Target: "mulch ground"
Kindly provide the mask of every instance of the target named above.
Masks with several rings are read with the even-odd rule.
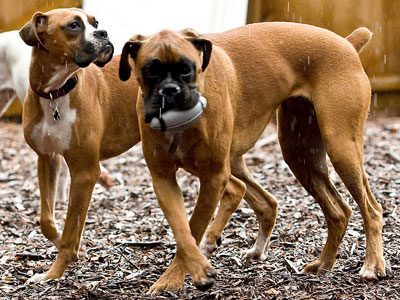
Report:
[[[324,276],[312,276],[298,273],[301,265],[317,258],[322,249],[327,233],[323,215],[318,205],[299,184],[283,161],[275,135],[274,124],[268,127],[261,142],[246,156],[252,172],[260,184],[275,195],[279,202],[279,213],[266,262],[247,262],[240,259],[241,251],[250,247],[256,238],[258,224],[252,211],[244,201],[234,214],[223,234],[222,244],[210,260],[219,274],[215,284],[208,292],[200,292],[192,284],[188,275],[182,291],[176,293],[164,292],[154,298],[161,299],[400,299],[400,222],[399,218],[400,158],[400,118],[383,118],[367,122],[365,142],[365,164],[373,193],[384,209],[384,228],[383,232],[384,250],[390,271],[386,279],[370,282],[360,280],[358,276],[365,253],[365,235],[359,210],[332,169],[331,177],[353,209],[353,213],[333,270]],[[94,191],[83,237],[89,255],[70,266],[61,280],[54,280],[34,285],[23,285],[34,273],[47,271],[57,255],[56,249],[40,234],[39,222],[40,203],[36,170],[36,156],[24,142],[21,123],[2,121],[0,125],[0,299],[149,299],[145,293],[167,267],[175,252],[175,243],[170,229],[157,203],[151,184],[151,179],[139,145],[119,157],[104,162],[114,179],[114,185],[109,191],[97,184]],[[188,212],[192,211],[199,188],[198,180],[183,171],[178,172],[178,179],[183,191]],[[67,203],[57,202],[56,217],[61,228],[64,221]]]

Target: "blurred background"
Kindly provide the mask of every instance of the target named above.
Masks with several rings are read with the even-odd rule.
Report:
[[[373,92],[371,107],[371,116],[384,115],[400,115],[400,58],[399,54],[400,36],[398,32],[400,25],[400,0],[235,0],[76,0],[0,0],[0,32],[19,29],[29,20],[34,12],[39,11],[45,12],[54,8],[69,7],[79,7],[96,16],[100,23],[101,28],[107,29],[111,40],[115,44],[116,54],[120,52],[123,44],[129,37],[137,33],[149,34],[164,28],[177,29],[190,27],[200,32],[217,32],[249,23],[268,21],[290,21],[310,24],[329,29],[342,36],[348,36],[356,27],[367,26],[374,34],[372,40],[361,55],[363,65],[370,79]],[[16,99],[3,117],[17,116],[21,115],[22,107]]]

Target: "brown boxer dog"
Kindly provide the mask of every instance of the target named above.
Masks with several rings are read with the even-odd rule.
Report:
[[[127,84],[120,81],[118,77],[118,66],[119,58],[112,59],[113,47],[108,38],[106,30],[98,30],[95,18],[78,9],[58,9],[45,13],[35,13],[30,21],[20,30],[20,34],[25,43],[33,47],[29,73],[30,87],[24,104],[23,115],[23,125],[25,138],[29,145],[38,155],[38,174],[41,198],[41,208],[40,223],[42,232],[59,250],[56,260],[46,274],[37,274],[29,280],[33,282],[61,277],[69,264],[78,258],[81,237],[94,185],[100,174],[99,160],[115,156],[127,150],[140,140],[136,110],[132,103],[131,95],[138,93],[138,85],[133,82]],[[71,181],[68,210],[62,236],[58,231],[54,221],[54,209],[56,189],[55,184],[59,172],[61,155],[65,158],[69,168]]]
[[[365,28],[356,29],[346,40],[329,31],[312,26],[290,23],[259,23],[238,28],[222,33],[201,36],[190,30],[174,31],[165,30],[148,37],[137,35],[125,44],[121,58],[120,79],[127,80],[131,73],[130,56],[134,59],[136,76],[141,89],[137,102],[139,124],[145,158],[152,175],[155,192],[176,239],[177,253],[168,269],[151,288],[150,292],[180,289],[188,270],[195,285],[202,291],[212,286],[216,273],[198,246],[217,205],[228,183],[230,190],[229,197],[223,197],[218,219],[225,223],[243,195],[255,211],[261,225],[254,248],[244,253],[246,257],[261,259],[268,244],[277,215],[277,200],[254,181],[243,161],[243,155],[253,146],[277,110],[279,138],[284,158],[299,181],[321,206],[327,222],[329,236],[319,259],[305,265],[304,272],[321,273],[331,269],[351,214],[351,209],[329,179],[326,158],[327,153],[335,169],[359,206],[363,217],[367,240],[365,261],[360,273],[361,278],[371,279],[385,275],[381,233],[382,229],[382,209],[371,194],[363,164],[363,132],[369,106],[371,93],[369,81],[362,67],[358,54],[371,38],[371,32]],[[180,132],[152,128],[154,119],[162,120],[162,115],[170,110],[185,111],[194,107],[203,95],[208,102],[200,119],[190,127]],[[181,191],[174,176],[178,167],[184,168],[199,177],[201,185],[198,199],[192,217],[188,223]]]
[[[93,187],[91,181],[98,177],[97,161],[118,155],[140,141],[140,137],[136,112],[136,106],[132,104],[131,96],[139,91],[136,83],[122,83],[118,78],[118,70],[119,56],[106,63],[112,57],[112,45],[108,39],[105,31],[96,29],[97,25],[95,18],[78,9],[56,9],[45,14],[37,12],[28,23],[21,29],[20,34],[25,43],[33,47],[30,71],[30,87],[24,108],[23,121],[25,137],[28,143],[38,153],[38,172],[41,195],[41,213],[40,222],[42,233],[60,250],[57,259],[47,274],[36,274],[29,282],[61,277],[68,265],[76,259],[88,207]],[[60,155],[67,160],[72,179],[70,193],[70,204],[62,237],[58,231],[54,221],[54,209],[57,178],[60,176]],[[227,206],[232,206],[233,200],[244,195],[235,195],[235,185],[229,184],[224,197]],[[226,213],[227,218],[215,223],[213,228],[220,233],[231,215]],[[78,79],[71,90],[71,79],[76,75]],[[79,254],[85,254],[82,248]],[[104,68],[100,69],[92,63]]]

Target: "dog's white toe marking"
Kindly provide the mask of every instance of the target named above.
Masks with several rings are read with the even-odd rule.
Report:
[[[203,254],[207,256],[206,245],[207,247],[207,240],[205,235],[204,235],[199,246],[200,249]]]
[[[261,228],[259,232],[255,243],[251,249],[242,251],[241,255],[242,259],[265,260],[266,256],[265,251],[269,243],[269,238],[265,237],[264,230]]]
[[[242,251],[241,256],[242,259],[246,260],[257,260],[264,261],[266,258],[266,254],[264,253],[262,253],[253,247],[253,248],[246,250]]]
[[[377,278],[377,277],[374,270],[371,270],[371,269],[364,266],[363,266],[360,271],[359,276],[364,279],[369,279],[369,280]]]
[[[38,284],[36,283],[42,282],[46,280],[46,273],[41,273],[43,274],[36,274],[29,279],[28,280],[26,283],[27,284]]]
[[[205,237],[204,235],[199,247],[203,255],[204,255],[208,258],[211,257],[216,248],[216,246],[211,244],[209,244],[208,245],[206,235]]]

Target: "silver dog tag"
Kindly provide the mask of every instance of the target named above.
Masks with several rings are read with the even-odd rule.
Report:
[[[53,101],[55,100],[51,101],[49,105],[52,110],[53,116],[54,121],[57,122],[61,119],[60,114],[58,109],[58,105],[57,101]]]
[[[56,122],[60,120],[61,119],[60,116],[58,108],[55,108],[53,112],[53,118]]]

